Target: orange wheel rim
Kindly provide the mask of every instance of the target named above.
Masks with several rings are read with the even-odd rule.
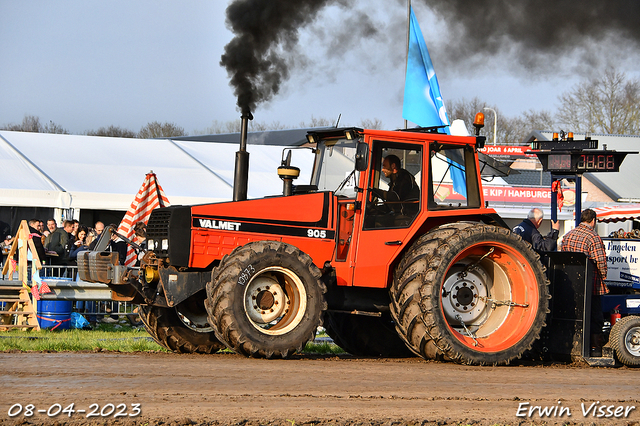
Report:
[[[515,345],[525,337],[533,325],[537,315],[539,304],[539,293],[536,275],[523,255],[513,247],[496,242],[482,242],[470,246],[458,254],[450,264],[440,290],[440,305],[449,329],[455,338],[466,347],[479,352],[496,352],[505,350]],[[494,252],[489,253],[492,247]]]

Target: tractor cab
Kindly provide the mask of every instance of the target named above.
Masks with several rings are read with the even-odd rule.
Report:
[[[395,265],[403,252],[421,234],[436,226],[449,221],[452,214],[470,220],[494,221],[486,218],[497,216],[493,210],[484,208],[479,183],[480,177],[476,149],[477,138],[451,136],[439,133],[431,133],[365,130],[357,128],[345,128],[311,132],[307,136],[308,142],[317,149],[311,183],[314,190],[331,192],[336,198],[336,251],[332,260],[339,285],[384,288],[388,287]]]
[[[395,213],[405,217],[395,222],[406,224],[415,218],[425,203],[430,210],[439,210],[482,207],[475,145],[469,144],[469,139],[440,134],[413,134],[409,132],[393,132],[347,128],[318,132],[310,132],[306,138],[316,147],[316,158],[310,186],[319,191],[332,191],[338,197],[357,198],[358,193],[366,192],[370,215],[381,215],[385,211],[391,214]],[[388,156],[395,161],[396,173],[385,173],[383,163]],[[398,171],[403,177],[400,182],[394,182]],[[389,194],[390,184],[405,184],[400,187],[392,187]],[[394,226],[387,220],[385,225],[376,226]]]

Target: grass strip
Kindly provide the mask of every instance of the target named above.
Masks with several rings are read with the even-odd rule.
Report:
[[[318,342],[314,341],[312,342],[308,342],[302,352],[304,354],[319,354],[323,355],[332,354],[345,354],[346,352],[341,348],[332,342]]]
[[[0,352],[15,351],[59,352],[78,351],[103,351],[126,352],[154,352],[161,351],[166,352],[166,350],[153,341],[144,329],[125,327],[116,328],[112,325],[102,324],[97,328],[93,330],[80,330],[76,329],[55,331],[46,330],[32,331],[14,330],[0,333]]]
[[[35,331],[15,330],[0,332],[0,352],[52,352],[97,351],[130,352],[169,352],[154,341],[143,327],[133,328],[125,325],[101,324],[96,328],[92,330],[80,330],[76,329],[64,330],[45,330]],[[345,352],[331,341],[321,339],[316,341],[307,343],[303,351],[304,354],[344,354]]]

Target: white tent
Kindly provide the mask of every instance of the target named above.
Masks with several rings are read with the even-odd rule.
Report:
[[[155,173],[172,205],[218,202],[232,200],[236,144],[214,143],[160,139],[137,139],[0,131],[0,165],[4,177],[0,186],[0,206],[34,206],[68,209],[127,210],[146,174],[151,170]],[[250,157],[248,196],[254,198],[280,194],[282,190],[282,183],[276,172],[281,160],[283,146],[248,145]],[[293,164],[303,171],[298,184],[308,183],[314,158],[310,150],[295,150]]]

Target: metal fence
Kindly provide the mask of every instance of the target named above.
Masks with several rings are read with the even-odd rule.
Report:
[[[40,278],[51,288],[51,293],[41,295],[42,300],[69,300],[74,301],[73,310],[83,315],[91,322],[116,322],[125,315],[133,325],[139,325],[139,318],[136,319],[137,305],[125,302],[112,301],[110,288],[106,284],[98,283],[90,283],[79,279],[77,266],[44,265],[39,272]],[[0,285],[22,285],[18,280],[18,272],[4,276],[0,280]],[[31,281],[30,270],[28,280]]]

